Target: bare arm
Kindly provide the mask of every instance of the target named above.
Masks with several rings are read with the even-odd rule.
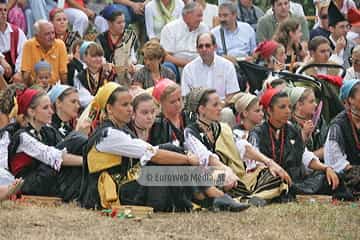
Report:
[[[165,61],[168,61],[173,63],[177,66],[180,67],[184,67],[187,63],[191,62],[190,61],[183,59],[175,57],[172,55],[168,53],[165,57]]]
[[[178,153],[160,149],[158,149],[155,155],[151,158],[151,162],[164,165],[166,164],[177,165],[189,165],[187,164],[194,165],[198,165],[198,160],[196,156],[191,154],[189,155],[180,154]]]
[[[33,81],[31,77],[31,73],[29,72],[22,71],[22,77],[24,82],[27,87],[30,87],[33,83]]]
[[[329,185],[331,185],[333,190],[337,188],[339,184],[339,179],[334,170],[330,167],[322,163],[319,160],[315,159],[314,159],[310,162],[309,167],[310,169],[316,170],[323,171],[326,175]]]
[[[67,166],[82,166],[83,164],[83,160],[82,156],[75,155],[67,153],[64,153],[62,157],[63,159],[62,165]]]
[[[260,152],[255,148],[251,145],[250,144],[246,146],[246,151],[244,157],[249,159],[256,160],[256,161],[264,163],[269,169],[274,176],[279,176],[279,177],[290,185],[291,185],[292,181],[291,178],[285,170],[275,162]]]
[[[61,73],[60,76],[60,80],[62,84],[67,84],[67,73]]]
[[[3,76],[3,75],[0,74],[0,90],[2,90],[6,89],[7,85],[7,83]]]

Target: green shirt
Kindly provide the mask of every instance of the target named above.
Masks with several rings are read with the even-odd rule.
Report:
[[[265,15],[259,19],[257,26],[256,37],[257,43],[259,43],[265,40],[270,40],[272,39],[279,24],[274,15]],[[300,20],[302,33],[303,33],[302,38],[303,41],[308,41],[309,39],[309,31],[307,22],[303,17],[299,17],[290,15],[290,18],[293,18],[298,19],[299,22]]]

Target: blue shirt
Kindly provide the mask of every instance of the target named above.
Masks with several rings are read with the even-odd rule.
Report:
[[[224,28],[224,33],[225,43],[227,51],[227,55],[230,55],[236,57],[244,57],[252,54],[256,46],[256,37],[255,32],[252,27],[248,24],[243,22],[237,22],[237,28],[234,32],[229,31]],[[221,25],[216,27],[212,31],[216,39],[217,47],[217,55],[224,55],[224,49],[222,44],[220,31]]]

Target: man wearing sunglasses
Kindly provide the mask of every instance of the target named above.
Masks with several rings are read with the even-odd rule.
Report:
[[[184,67],[181,83],[182,96],[186,96],[193,88],[202,87],[215,89],[220,98],[225,101],[229,100],[234,94],[240,90],[238,83],[234,65],[228,60],[220,56],[216,55],[216,39],[212,33],[203,33],[198,35],[196,43],[197,51],[200,56],[196,58]]]
[[[316,6],[317,10],[318,26],[310,31],[310,40],[317,36],[323,36],[326,38],[328,38],[330,34],[328,23],[328,12],[329,2],[327,1],[320,1],[322,2],[318,2]]]

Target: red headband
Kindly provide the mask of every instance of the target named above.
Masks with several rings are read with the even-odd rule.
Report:
[[[266,59],[270,57],[276,49],[277,48],[279,44],[275,41],[271,40],[267,40],[260,43],[259,44],[255,50],[255,53],[259,53],[260,54],[262,58]]]
[[[28,88],[18,94],[17,95],[18,113],[19,114],[25,114],[27,109],[28,109],[35,95],[36,95],[39,93],[38,91],[33,89]]]
[[[269,107],[271,101],[274,96],[275,95],[281,91],[280,89],[276,88],[269,88],[265,90],[265,91],[262,95],[260,101],[260,103],[264,108],[265,109]]]
[[[56,14],[60,12],[64,12],[65,11],[61,8],[53,8],[49,13],[49,17],[50,21],[52,21]]]
[[[175,82],[167,78],[163,78],[165,79],[160,80],[155,86],[153,90],[152,95],[159,103],[160,101],[160,99],[164,92],[167,87],[171,85],[175,84]]]

